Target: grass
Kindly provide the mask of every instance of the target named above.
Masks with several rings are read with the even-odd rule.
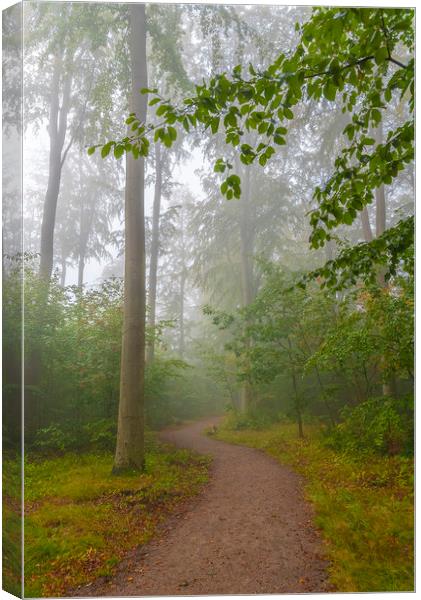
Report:
[[[306,440],[298,440],[295,424],[277,424],[269,428],[260,430],[231,430],[228,423],[220,427],[216,435],[217,439],[261,449],[281,462],[290,465],[305,478],[305,494],[315,507],[316,515],[316,525],[321,531],[330,565],[329,571],[331,584],[339,592],[349,592],[414,591],[413,502],[413,460],[402,457],[384,457],[369,455],[351,456],[333,451],[322,444],[320,433],[317,427],[306,427]]]
[[[145,543],[153,536],[159,523],[182,501],[198,492],[207,479],[209,459],[186,451],[150,442],[146,460],[145,473],[111,476],[113,457],[109,454],[67,454],[60,457],[33,461],[25,463],[25,595],[30,597],[51,596],[63,596],[70,589],[104,575],[110,576],[127,551]]]
[[[3,589],[16,596],[20,596],[22,592],[21,579],[21,572],[22,564],[21,557],[22,535],[21,502],[21,464],[20,457],[13,457],[4,452],[3,457],[3,468],[2,472],[3,484],[3,494],[2,517],[3,532],[2,539],[2,561]]]

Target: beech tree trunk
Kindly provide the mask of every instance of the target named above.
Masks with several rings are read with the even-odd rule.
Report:
[[[152,328],[155,326],[156,318],[156,303],[157,275],[159,255],[160,219],[162,188],[162,161],[160,144],[158,143],[155,147],[156,156],[155,154],[156,163],[155,167],[156,173],[153,208],[152,232],[151,249],[151,255],[149,269],[149,286],[148,303],[149,307],[148,320],[148,326]],[[155,344],[153,337],[147,346],[146,360],[147,364],[151,364],[154,360]]]
[[[144,466],[144,379],[145,357],[145,250],[144,205],[144,158],[134,159],[130,152],[126,157],[125,226],[125,268],[124,291],[124,315],[122,344],[119,410],[117,440],[113,471],[117,473],[128,470],[142,470]],[[130,20],[130,46],[132,77],[131,92],[131,112],[135,112],[141,121],[146,120],[147,96],[140,94],[139,90],[147,85],[146,38],[145,4],[131,4],[129,8]]]

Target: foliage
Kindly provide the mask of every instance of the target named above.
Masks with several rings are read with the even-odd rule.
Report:
[[[314,196],[317,206],[310,214],[311,233],[310,240],[312,247],[320,248],[331,238],[330,230],[342,224],[350,225],[365,206],[373,201],[375,189],[384,184],[390,184],[414,157],[414,57],[413,9],[328,8],[320,7],[314,9],[312,17],[301,26],[296,24],[301,38],[291,54],[282,53],[263,71],[249,64],[247,78],[242,65],[235,66],[231,76],[223,73],[196,87],[196,94],[185,99],[182,107],[176,106],[155,89],[143,89],[142,93],[155,94],[149,103],[161,120],[158,124],[143,123],[132,113],[126,120],[133,133],[120,141],[109,141],[102,148],[101,153],[105,158],[113,147],[115,156],[131,151],[135,158],[148,155],[150,139],[170,147],[177,138],[176,123],[188,130],[200,126],[216,134],[221,127],[225,134],[225,143],[237,149],[241,161],[247,166],[257,161],[263,168],[277,151],[276,147],[285,145],[289,122],[294,118],[294,108],[302,101],[325,99],[333,103],[338,98],[342,100],[343,112],[351,113],[351,120],[342,131],[349,141],[336,159],[334,171],[325,183],[316,187]],[[389,131],[385,141],[377,144],[371,136],[371,128],[376,128],[382,120],[384,110],[396,95],[407,105],[408,117],[404,124]],[[241,196],[241,182],[238,174],[227,174],[220,191],[230,200]],[[233,168],[233,160],[220,158],[215,162],[215,171],[223,173]],[[392,255],[392,269],[396,266],[400,255],[401,245],[390,244],[387,249]],[[365,275],[370,264],[361,261],[352,269],[356,275]],[[385,262],[385,249],[375,246],[381,262]],[[397,228],[397,235],[403,237],[401,231],[408,225],[403,221]],[[255,143],[250,143],[249,131],[258,133]],[[371,252],[372,242],[364,251]]]
[[[250,413],[244,414],[236,412],[231,410],[226,418],[224,423],[226,428],[234,431],[249,430],[261,430],[267,428],[271,423],[269,418],[265,415],[257,412],[254,414]]]
[[[414,435],[413,426],[413,397],[410,395],[399,400],[388,398],[372,398],[353,408],[345,406],[342,412],[342,422],[326,432],[326,445],[353,454],[362,452],[386,454],[392,456],[398,454],[413,454]]]
[[[301,289],[293,284],[300,276],[267,262],[261,288],[254,301],[245,308],[229,313],[205,306],[204,311],[218,328],[228,335],[220,362],[231,356],[235,357],[234,369],[239,383],[246,381],[253,387],[253,399],[245,415],[235,416],[230,423],[234,429],[254,428],[258,422],[277,421],[280,414],[285,414],[297,421],[300,436],[306,433],[302,423],[316,419],[329,426],[329,440],[336,440],[337,448],[370,448],[392,454],[410,452],[413,428],[413,398],[404,395],[410,390],[413,379],[414,339],[413,278],[395,278],[389,287],[360,287],[338,300],[332,292],[323,290],[314,283]],[[382,397],[382,387],[391,383],[394,399]],[[405,412],[396,407],[407,397]],[[212,375],[221,378],[221,366]],[[236,402],[232,397],[232,407],[236,410]]]
[[[95,287],[80,289],[75,286],[61,287],[55,277],[48,286],[47,299],[40,314],[40,300],[46,292],[35,271],[33,256],[27,256],[24,261],[25,287],[25,349],[27,369],[38,367],[35,352],[40,354],[42,376],[37,387],[27,385],[27,391],[33,392],[37,402],[27,406],[25,423],[26,427],[26,445],[45,453],[92,449],[109,451],[114,445],[119,388],[122,315],[122,281],[111,277]],[[202,414],[213,401],[214,385],[206,374],[198,369],[193,373],[188,363],[165,351],[163,336],[172,324],[171,320],[158,321],[155,329],[148,328],[147,339],[155,338],[158,348],[154,363],[148,366],[146,374],[146,422],[151,427],[162,427],[175,419]],[[4,320],[7,325],[6,337],[8,356],[18,355],[20,346],[20,313],[19,308],[21,267],[18,261],[4,279]],[[7,435],[10,428],[5,421]]]
[[[148,541],[154,534],[158,525],[182,501],[198,492],[207,479],[209,460],[184,450],[178,450],[159,444],[149,436],[147,445],[146,470],[142,475],[111,476],[112,455],[108,453],[75,455],[67,453],[60,457],[41,459],[32,454],[32,460],[25,462],[25,595],[33,597],[42,596],[63,596],[76,587],[102,575],[110,576],[127,551]]]
[[[323,342],[306,364],[306,370],[317,367],[323,370],[339,370],[346,376],[353,377],[358,369],[364,375],[366,392],[370,393],[379,377],[382,382],[386,382],[392,377],[398,376],[403,379],[413,379],[414,317],[412,293],[414,288],[410,282],[404,281],[390,289],[363,289],[350,296],[340,305],[334,325],[328,328]]]
[[[290,465],[305,477],[305,494],[315,507],[316,521],[325,543],[326,554],[330,564],[329,570],[330,580],[335,590],[342,592],[410,591],[414,589],[413,460],[399,456],[389,457],[369,456],[365,453],[343,453],[326,448],[317,427],[309,428],[306,440],[297,440],[294,426],[284,423],[262,431],[251,430],[233,431],[226,427],[220,427],[215,437],[224,441],[241,444],[261,449],[282,462]]]
[[[325,265],[310,272],[303,276],[298,285],[302,288],[309,282],[315,279],[319,280],[322,287],[327,287],[335,291],[340,291],[356,284],[359,278],[365,285],[373,285],[377,281],[379,270],[384,269],[384,276],[386,281],[403,272],[413,276],[414,272],[414,217],[408,217],[389,229],[369,243],[360,243],[354,246],[343,248],[336,258],[327,261]]]

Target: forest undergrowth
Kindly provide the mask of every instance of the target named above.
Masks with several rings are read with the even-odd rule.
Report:
[[[314,506],[316,514],[315,524],[321,531],[330,565],[329,572],[332,585],[341,592],[411,591],[414,585],[413,518],[413,458],[401,456],[381,456],[368,452],[351,453],[328,448],[319,425],[306,425],[304,439],[298,439],[295,424],[283,422],[264,428],[236,429],[235,418],[229,417],[214,435],[217,439],[260,449],[282,463],[290,465],[304,477],[305,496]]]
[[[102,576],[110,576],[128,551],[147,542],[156,534],[158,525],[181,503],[199,492],[208,475],[209,458],[184,450],[178,450],[160,443],[150,434],[147,442],[146,465],[144,473],[129,473],[123,476],[111,476],[113,454],[104,452],[79,454],[65,453],[60,457],[31,459],[25,466],[25,595],[31,597],[62,596],[72,589]]]

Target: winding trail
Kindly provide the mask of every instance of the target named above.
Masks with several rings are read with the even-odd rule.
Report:
[[[78,589],[77,596],[125,596],[284,593],[330,591],[321,541],[312,523],[313,515],[311,507],[304,501],[300,476],[260,451],[215,440],[203,434],[205,428],[218,423],[217,417],[163,432],[163,440],[213,457],[210,482],[201,494],[168,520],[163,532],[121,564],[115,577],[107,582],[98,582]]]

